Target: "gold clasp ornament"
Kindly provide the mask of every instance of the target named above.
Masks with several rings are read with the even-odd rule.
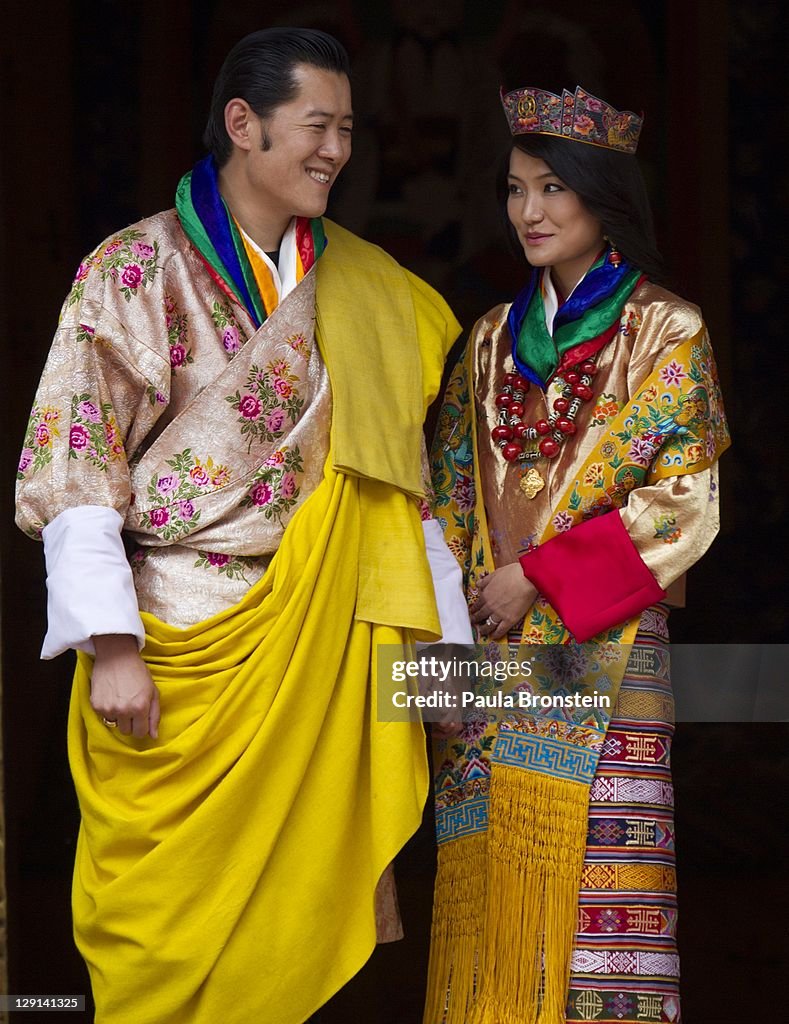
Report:
[[[529,499],[533,499],[545,486],[545,482],[539,471],[532,466],[521,478],[519,484],[520,489]]]

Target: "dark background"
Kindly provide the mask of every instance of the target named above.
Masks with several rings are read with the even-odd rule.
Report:
[[[81,256],[118,228],[171,205],[175,184],[197,157],[212,82],[227,49],[247,31],[276,24],[312,25],[334,32],[352,53],[357,128],[352,160],[336,188],[329,214],[386,249],[444,293],[466,328],[494,303],[514,297],[523,272],[505,251],[493,200],[493,175],[508,138],[498,99],[498,83],[582,85],[618,106],[647,112],[640,154],[653,199],[661,244],[677,291],[703,306],[717,353],[735,444],[722,463],[722,535],[689,578],[688,608],[671,615],[675,641],[779,643],[787,639],[787,561],[777,551],[785,504],[787,359],[784,309],[789,269],[784,250],[789,192],[786,174],[786,6],[778,3],[605,0],[397,2],[121,2],[97,2],[5,4],[2,37],[0,200],[0,313],[3,325],[2,572],[3,691],[10,993],[88,993],[87,975],[71,943],[68,903],[78,815],[66,763],[65,716],[72,665],[67,655],[50,664],[37,661],[44,625],[43,561],[39,547],[13,529],[12,484],[28,411],[62,301]],[[785,724],[682,724],[674,743],[685,1024],[724,1024],[777,1016],[787,964],[786,797],[789,757]],[[352,1019],[367,1024],[418,1024],[424,983],[434,853],[427,823],[405,850],[397,867],[407,940],[378,950],[363,973],[317,1017],[321,1023]]]

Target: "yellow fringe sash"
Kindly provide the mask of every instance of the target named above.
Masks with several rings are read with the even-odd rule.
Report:
[[[579,886],[585,848],[589,791],[586,785],[500,764],[491,776],[488,829],[440,846],[430,958],[430,982],[425,1017],[432,1024],[564,1024],[566,995]]]

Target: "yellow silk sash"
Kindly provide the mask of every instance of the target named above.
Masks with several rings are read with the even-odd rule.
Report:
[[[336,470],[360,477],[367,484],[361,488],[362,516],[367,528],[362,533],[359,554],[359,586],[357,615],[364,619],[412,628],[417,640],[437,640],[440,631],[421,525],[415,503],[402,498],[397,510],[392,507],[391,485],[414,496],[425,493],[420,454],[425,413],[439,390],[445,357],[461,328],[441,296],[382,250],[329,221],[324,221],[329,246],[316,265],[316,338],[328,369],[332,391],[331,463]],[[404,581],[403,591],[391,584],[398,577]]]
[[[332,445],[335,468],[394,485],[414,495],[423,495],[424,487],[420,457],[423,424],[427,408],[439,391],[445,357],[461,328],[446,303],[433,289],[404,269],[389,254],[329,221],[324,221],[328,245],[316,266],[317,336],[329,372],[333,398]]]
[[[247,1024],[252,1021],[299,1024],[359,970],[375,944],[374,889],[383,870],[418,825],[427,785],[421,726],[376,722],[374,644],[406,642],[405,631],[355,619],[361,482],[327,470],[323,483],[297,512],[266,575],[237,606],[189,629],[177,630],[147,615],[144,657],[161,692],[162,724],[159,741],[138,741],[105,728],[89,705],[90,659],[80,654],[70,714],[69,753],[83,818],[78,846],[73,897],[76,939],[89,967],[97,1006],[96,1024]]]

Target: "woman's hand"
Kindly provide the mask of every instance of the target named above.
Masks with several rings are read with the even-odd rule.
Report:
[[[93,637],[96,653],[91,682],[91,705],[98,715],[110,723],[115,722],[122,733],[142,738],[149,734],[153,738],[157,737],[160,714],[159,694],[148,669],[139,654],[136,638],[129,635],[98,635]]]
[[[451,712],[447,712],[446,717],[439,721],[430,723],[433,735],[443,738],[448,738],[458,735],[464,723],[460,720],[453,718]]]
[[[512,627],[521,621],[537,597],[537,589],[524,575],[519,561],[500,568],[480,580],[478,585],[479,596],[471,608],[471,621],[481,635],[497,640],[504,638]]]

